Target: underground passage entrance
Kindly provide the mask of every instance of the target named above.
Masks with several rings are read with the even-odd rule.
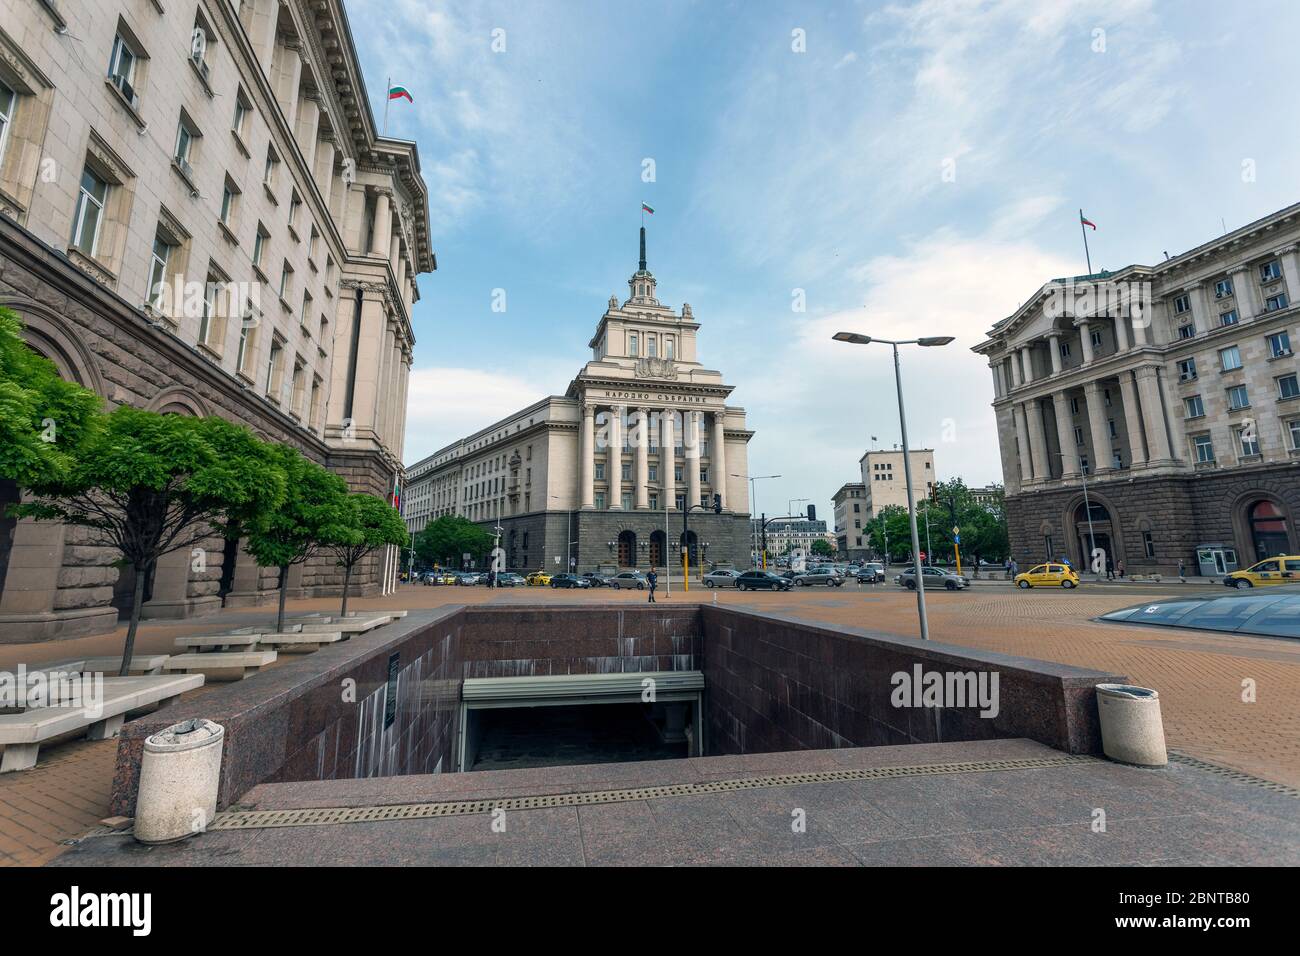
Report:
[[[463,771],[510,769],[682,758],[704,754],[701,727],[703,676],[699,671],[472,679],[464,681],[457,769]]]

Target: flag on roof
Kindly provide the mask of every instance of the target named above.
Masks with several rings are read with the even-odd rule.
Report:
[[[649,205],[647,203],[643,202],[641,206],[642,211],[653,215],[655,210]]]
[[[1096,230],[1097,226],[1093,222],[1086,218],[1080,212],[1080,221],[1082,225],[1090,227]]]
[[[388,91],[388,100],[404,98],[413,103],[413,99],[407,88],[401,85],[390,87]]]

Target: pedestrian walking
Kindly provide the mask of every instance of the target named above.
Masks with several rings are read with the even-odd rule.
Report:
[[[1185,568],[1185,563],[1183,558],[1180,558],[1178,564],[1178,574],[1181,583],[1186,583]]]
[[[1107,580],[1115,580],[1115,565],[1113,561],[1110,557],[1107,557],[1106,562],[1106,570]]]
[[[647,578],[648,588],[648,603],[656,603],[656,593],[658,577],[656,571],[652,568]]]
[[[1122,561],[1117,564],[1118,578],[1123,579],[1125,574],[1124,563]]]

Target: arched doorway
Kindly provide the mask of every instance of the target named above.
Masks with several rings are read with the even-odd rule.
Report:
[[[1114,540],[1111,515],[1108,509],[1094,498],[1086,504],[1080,503],[1076,508],[1074,514],[1074,525],[1077,535],[1078,554],[1080,558],[1079,569],[1092,569],[1094,548],[1102,551],[1102,565],[1098,573],[1104,573],[1108,565],[1114,567],[1120,560],[1113,546]]]
[[[1257,501],[1248,507],[1246,512],[1250,538],[1255,551],[1255,560],[1258,561],[1281,554],[1290,553],[1290,539],[1287,518],[1282,509],[1272,501],[1266,499]]]
[[[618,556],[618,565],[625,568],[636,567],[637,538],[635,532],[628,530],[620,532],[617,540]]]
[[[679,537],[679,545],[684,548],[689,545],[689,560],[692,567],[699,567],[699,559],[698,538],[696,532],[692,531],[682,533]]]
[[[660,529],[651,533],[649,541],[649,563],[651,567],[663,567],[666,563],[666,533]]]

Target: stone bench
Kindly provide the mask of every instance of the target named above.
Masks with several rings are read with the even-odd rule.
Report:
[[[317,633],[333,631],[339,631],[350,634],[357,634],[364,633],[389,623],[393,619],[387,614],[376,616],[339,618],[330,623],[310,624],[305,624],[302,629],[304,633]]]
[[[168,672],[197,672],[212,681],[238,681],[254,674],[261,668],[276,661],[277,653],[273,650],[246,650],[244,651],[187,653],[170,657],[164,666]]]
[[[116,677],[122,663],[120,656],[90,658],[76,659],[43,665],[37,669],[48,673],[62,671],[85,673],[101,673],[108,677]],[[155,676],[163,674],[163,665],[169,655],[134,655],[128,673],[133,676]],[[37,668],[28,668],[30,672]]]
[[[82,706],[35,707],[18,713],[0,714],[0,748],[4,749],[0,762],[0,774],[35,767],[41,745],[59,738],[70,738],[83,733],[90,740],[110,739],[118,734],[128,712],[152,709],[204,684],[204,676],[188,675],[109,677],[103,679],[102,709],[92,715]]]
[[[316,651],[323,645],[334,643],[348,639],[350,635],[337,630],[316,632],[312,631],[302,632],[264,632],[259,635],[258,648],[272,649],[284,652],[309,653]]]
[[[177,649],[183,652],[210,652],[229,651],[234,648],[255,649],[261,637],[261,631],[245,631],[211,635],[194,635],[175,638],[174,644]]]

